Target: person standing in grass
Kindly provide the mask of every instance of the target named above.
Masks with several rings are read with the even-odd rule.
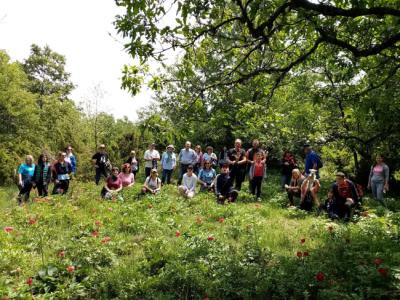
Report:
[[[211,167],[214,168],[218,165],[217,164],[218,159],[216,155],[213,151],[213,147],[211,146],[207,146],[206,151],[207,152],[203,154],[203,163],[202,168],[204,168],[204,165],[207,161],[211,163]]]
[[[178,181],[178,185],[180,185],[182,181],[183,176],[187,171],[187,167],[196,163],[197,156],[195,152],[191,147],[191,143],[190,141],[186,141],[184,148],[180,151],[178,158],[180,163],[180,173]]]
[[[217,198],[217,203],[220,204],[224,204],[225,202],[226,201],[231,202],[235,202],[238,196],[238,191],[233,188],[233,179],[230,175],[229,170],[229,166],[228,164],[224,164],[221,168],[221,173],[217,175],[216,179],[215,180],[215,191]]]
[[[369,176],[368,189],[372,189],[373,198],[381,202],[383,201],[384,195],[389,189],[389,167],[384,163],[384,159],[382,155],[376,155],[376,162],[371,168]]]
[[[100,181],[100,179],[102,175],[106,178],[108,177],[109,170],[111,166],[108,155],[106,152],[106,146],[102,143],[99,147],[98,152],[94,154],[92,158],[92,162],[95,168],[95,181],[96,185],[98,185]]]
[[[136,179],[136,175],[139,171],[139,161],[136,156],[136,153],[133,149],[130,153],[130,155],[126,162],[126,163],[130,164],[131,168],[131,172],[133,173],[135,179]]]
[[[144,155],[145,165],[145,174],[146,178],[151,175],[151,170],[153,169],[157,169],[157,163],[160,159],[160,155],[158,151],[156,149],[156,145],[157,144],[153,143],[151,145],[150,143],[149,149],[145,151]]]
[[[131,165],[127,163],[125,163],[122,167],[122,169],[118,176],[121,181],[123,188],[128,188],[133,186],[135,182],[134,174],[131,171]]]
[[[228,152],[228,162],[230,166],[230,177],[231,175],[233,181],[235,181],[235,189],[239,191],[241,190],[242,182],[243,182],[245,178],[246,166],[247,164],[246,153],[244,149],[242,149],[242,142],[240,139],[236,139],[234,148],[230,149]]]
[[[31,155],[27,155],[25,159],[25,163],[23,163],[19,166],[18,171],[18,183],[19,193],[17,199],[19,205],[22,205],[23,202],[27,202],[29,199],[30,192],[32,188],[32,180],[34,173],[35,168],[35,164],[33,162],[33,156]]]
[[[143,186],[142,191],[143,194],[149,193],[153,194],[157,194],[161,189],[161,181],[158,176],[158,172],[157,169],[152,169],[150,175],[146,179]]]
[[[285,150],[283,154],[283,156],[281,160],[281,186],[283,190],[285,187],[285,185],[289,185],[293,176],[292,170],[296,168],[297,168],[297,163],[295,158],[291,152],[287,150]]]
[[[318,198],[318,194],[320,187],[320,183],[318,179],[317,178],[317,170],[311,169],[310,171],[309,169],[309,174],[304,180],[301,186],[301,197],[300,208],[307,211],[311,211],[313,206],[313,203],[318,209],[320,206],[319,200]]]
[[[54,164],[53,168],[53,172],[52,176],[55,183],[53,189],[52,194],[65,194],[68,192],[69,186],[70,175],[72,171],[72,169],[71,164],[65,161],[66,153],[64,152],[59,152],[58,155],[58,161]]]
[[[199,173],[199,172],[203,165],[203,155],[202,150],[200,145],[196,145],[195,150],[196,158],[193,166],[194,170],[194,172],[197,176]]]
[[[170,185],[171,181],[172,174],[176,166],[176,156],[174,152],[174,146],[172,145],[168,145],[165,152],[162,155],[161,161],[162,171],[162,184],[166,183]]]
[[[51,167],[49,162],[48,161],[48,156],[45,154],[41,154],[38,159],[38,163],[35,167],[34,173],[32,179],[32,184],[34,188],[36,187],[39,195],[40,197],[44,196],[45,198],[48,194],[48,186],[51,180]]]
[[[257,200],[257,201],[261,201],[261,189],[262,183],[265,173],[266,166],[265,161],[261,152],[257,152],[254,157],[249,172],[250,186],[251,194],[255,195]]]
[[[123,187],[121,178],[119,176],[119,170],[117,167],[113,167],[112,170],[111,175],[107,178],[104,186],[101,192],[101,195],[103,199],[111,199],[114,197],[121,191]]]
[[[65,157],[66,162],[71,163],[72,173],[75,177],[76,174],[77,168],[77,163],[76,158],[72,151],[73,151],[73,147],[72,149],[71,145],[69,145],[65,148],[66,154],[66,159]]]
[[[194,168],[191,164],[187,167],[187,171],[188,172],[183,175],[182,184],[178,188],[180,194],[187,198],[193,198],[195,194],[195,190],[197,182],[197,177],[194,173]]]
[[[305,178],[301,173],[299,169],[298,170],[297,168],[292,170],[292,174],[290,183],[288,186],[287,184],[284,186],[287,192],[288,197],[289,201],[289,206],[294,206],[294,197],[296,197],[300,198],[301,196],[301,187],[303,182]]]
[[[320,156],[313,150],[309,144],[305,144],[303,147],[304,152],[306,156],[305,161],[305,173],[306,177],[310,174],[310,170],[316,170],[316,179],[320,179],[319,170],[322,166],[322,161]]]
[[[207,160],[204,163],[204,167],[200,170],[198,178],[198,182],[200,183],[201,187],[200,186],[200,191],[212,191],[214,187],[213,186],[214,179],[216,178],[216,173],[214,169],[212,168],[211,161]]]

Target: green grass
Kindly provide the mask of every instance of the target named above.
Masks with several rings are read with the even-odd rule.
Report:
[[[395,212],[397,205],[396,200],[388,200],[388,205],[393,211],[378,206],[367,198],[368,215],[348,224],[330,221],[324,216],[285,209],[286,196],[278,190],[278,176],[270,176],[264,185],[261,203],[253,202],[251,196],[244,192],[237,203],[218,206],[212,194],[198,194],[190,201],[179,197],[175,186],[165,186],[160,195],[137,197],[140,188],[139,184],[123,194],[124,202],[100,200],[100,188],[91,183],[72,182],[70,193],[66,196],[49,197],[47,202],[35,202],[22,207],[17,207],[14,198],[17,190],[10,188],[0,189],[0,227],[12,226],[14,231],[7,233],[3,230],[0,234],[0,296],[18,299],[205,299],[338,299],[395,299],[399,297],[400,240],[399,235],[400,213]],[[296,252],[308,252],[309,256],[298,258]],[[324,274],[322,282],[316,276],[320,271]],[[75,266],[74,272],[67,272],[67,266]],[[375,257],[383,260],[379,265],[374,263]],[[30,276],[33,280],[31,286],[25,282]],[[62,250],[66,256],[59,257]],[[31,225],[28,220],[37,220]],[[98,237],[92,236],[98,230]]]

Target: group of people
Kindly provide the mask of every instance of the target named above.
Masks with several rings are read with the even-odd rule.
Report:
[[[76,157],[72,152],[73,150],[71,146],[67,146],[65,151],[60,151],[57,155],[57,159],[51,162],[49,155],[45,153],[40,154],[36,165],[32,155],[27,155],[24,162],[18,167],[17,176],[17,184],[19,188],[19,193],[17,198],[19,205],[28,201],[31,190],[36,188],[39,196],[48,196],[48,188],[51,181],[55,183],[51,194],[66,194],[68,191],[70,178],[71,174],[76,174]]]
[[[252,141],[252,147],[246,151],[243,147],[241,139],[235,139],[234,148],[228,149],[224,147],[217,157],[212,146],[207,146],[204,154],[199,144],[193,150],[191,142],[187,141],[182,149],[176,155],[174,145],[168,145],[161,156],[153,142],[143,155],[145,179],[141,190],[143,194],[147,193],[156,194],[161,190],[162,185],[171,183],[172,174],[179,164],[178,191],[183,197],[194,198],[198,184],[201,192],[209,191],[215,193],[217,202],[221,204],[228,202],[234,202],[237,198],[247,174],[249,181],[249,191],[260,201],[262,184],[265,178],[268,152],[260,147],[260,142],[256,139]],[[315,208],[325,208],[331,218],[338,218],[349,219],[353,208],[361,204],[362,192],[358,185],[347,178],[343,172],[336,172],[336,182],[330,187],[327,201],[321,205],[318,195],[321,186],[319,170],[324,166],[320,157],[308,144],[304,146],[305,159],[303,172],[301,172],[294,155],[288,151],[284,152],[281,162],[281,186],[288,196],[288,206],[295,206],[295,198],[299,199],[299,208],[309,211]],[[64,194],[68,191],[70,175],[76,173],[76,159],[72,152],[72,148],[68,146],[65,150],[58,153],[57,161],[50,165],[48,154],[41,154],[36,165],[33,162],[33,157],[28,155],[25,162],[18,167],[18,184],[20,191],[18,198],[19,203],[27,201],[32,188],[37,188],[39,196],[47,196],[49,183],[54,180],[53,194]],[[120,170],[112,165],[108,156],[105,145],[101,144],[92,158],[92,162],[95,169],[95,181],[98,186],[103,175],[105,179],[105,184],[101,191],[101,196],[106,199],[114,198],[122,189],[132,187],[135,183],[136,176],[139,171],[140,161],[136,156],[136,152],[132,151]],[[375,199],[382,201],[384,193],[388,190],[389,174],[389,167],[384,163],[382,155],[378,155],[375,164],[371,167],[368,186],[371,190]],[[162,170],[161,179],[157,171],[160,165]]]

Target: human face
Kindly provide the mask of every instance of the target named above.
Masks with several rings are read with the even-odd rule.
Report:
[[[64,152],[62,153],[61,153],[59,157],[59,161],[62,162],[64,161],[66,157],[66,153]]]
[[[48,162],[48,158],[47,155],[44,155],[43,158],[43,162]]]
[[[67,150],[68,153],[71,153],[72,152],[72,148],[70,147],[68,147]]]
[[[383,157],[379,155],[376,157],[376,161],[378,165],[379,164],[383,163]]]
[[[336,176],[336,183],[338,184],[342,184],[344,182],[344,178],[341,176]]]
[[[188,168],[187,171],[187,173],[190,177],[193,173],[193,168]]]
[[[112,172],[112,173],[114,176],[118,176],[119,171],[116,169],[115,168]]]
[[[207,161],[206,163],[205,161],[205,167],[206,169],[210,169],[211,165],[211,163]]]
[[[156,178],[158,174],[156,173],[158,172],[152,172],[151,175],[152,178]]]
[[[225,166],[221,168],[221,173],[224,174],[228,174],[229,172],[229,168],[226,166]]]
[[[25,161],[27,165],[31,165],[33,162],[32,158],[31,157],[27,157]]]
[[[185,145],[185,149],[187,150],[191,148],[191,143],[190,142],[186,142]]]
[[[241,148],[242,143],[241,142],[237,140],[236,142],[235,140],[235,148]]]
[[[254,140],[252,143],[253,148],[258,148],[259,146],[259,141],[258,140]]]

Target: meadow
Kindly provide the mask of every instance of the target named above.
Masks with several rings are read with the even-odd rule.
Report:
[[[14,199],[16,188],[0,188],[0,290],[0,299],[400,299],[400,244],[399,233],[400,217],[399,206],[396,199],[387,199],[385,208],[365,196],[364,210],[349,223],[332,222],[324,215],[286,208],[286,195],[278,189],[278,176],[270,176],[265,184],[261,202],[256,202],[247,192],[242,192],[237,203],[218,206],[212,194],[198,194],[190,202],[178,196],[176,185],[165,186],[158,196],[139,196],[140,183],[113,201],[100,200],[100,188],[91,183],[73,181],[68,196],[53,196],[41,199],[37,198],[26,206],[18,207]]]

